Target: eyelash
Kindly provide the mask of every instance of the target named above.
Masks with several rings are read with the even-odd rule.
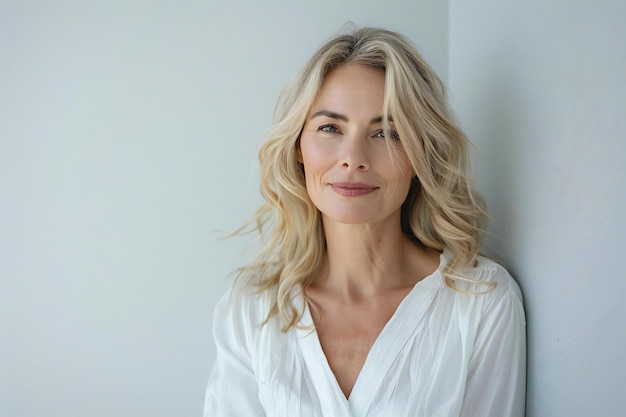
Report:
[[[326,124],[319,127],[318,131],[325,133],[337,133],[339,130],[338,126],[331,124]],[[400,139],[399,135],[396,131],[392,130],[391,131],[391,136],[394,141],[398,141]],[[375,134],[375,136],[379,137],[383,139],[385,138],[384,132],[385,131],[381,130]],[[328,129],[332,129],[333,130],[328,130]]]
[[[319,127],[318,130],[324,133],[335,133],[339,131],[339,130],[338,126],[331,124],[326,124]],[[330,128],[334,129],[331,131],[327,130],[326,129]]]
[[[400,140],[400,136],[399,135],[396,131],[390,129],[391,137],[394,141],[396,141]],[[378,137],[385,138],[384,131],[380,130],[382,131],[377,132],[376,136],[380,135],[382,135]]]

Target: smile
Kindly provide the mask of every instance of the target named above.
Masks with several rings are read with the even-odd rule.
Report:
[[[365,195],[375,191],[378,187],[366,184],[360,183],[350,183],[339,182],[335,183],[331,183],[330,185],[335,192],[343,196],[353,197]]]

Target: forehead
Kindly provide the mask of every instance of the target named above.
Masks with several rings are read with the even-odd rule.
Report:
[[[363,110],[367,109],[380,113],[383,107],[385,87],[385,73],[383,69],[354,63],[342,65],[330,71],[325,78],[312,107],[312,112],[323,108],[334,111]]]

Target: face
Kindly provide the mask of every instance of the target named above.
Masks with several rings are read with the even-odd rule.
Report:
[[[333,70],[327,75],[307,117],[300,139],[299,160],[304,166],[307,191],[312,201],[321,212],[325,222],[330,221],[351,224],[365,224],[391,220],[400,226],[400,208],[408,193],[413,174],[407,155],[395,130],[393,122],[388,121],[393,132],[389,137],[385,137],[382,120],[385,81],[384,70],[357,64],[346,64]]]

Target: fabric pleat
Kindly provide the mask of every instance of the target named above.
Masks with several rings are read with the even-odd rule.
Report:
[[[205,405],[205,417],[247,416],[306,417],[500,416],[523,416],[525,388],[525,319],[521,293],[517,285],[503,267],[483,257],[467,275],[473,280],[496,283],[494,290],[484,295],[468,294],[447,287],[441,272],[451,254],[444,250],[439,268],[431,275],[420,281],[403,300],[374,343],[348,399],[343,394],[326,359],[315,329],[282,332],[278,317],[263,326],[259,325],[265,318],[275,296],[271,290],[257,296],[245,295],[236,298],[230,309],[224,300],[217,306],[214,333],[217,349],[217,358],[209,380]],[[484,287],[462,282],[462,289],[470,293],[483,291]],[[307,307],[300,324],[304,326],[313,324]]]

